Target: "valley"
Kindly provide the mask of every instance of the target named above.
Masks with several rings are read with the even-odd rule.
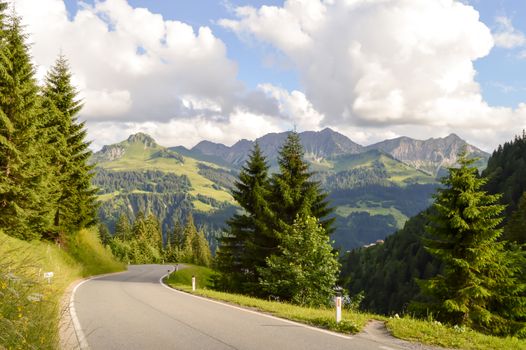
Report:
[[[288,133],[267,134],[254,141],[241,140],[230,147],[206,141],[200,142],[190,150],[181,146],[163,147],[147,134],[138,133],[119,143],[106,146],[92,156],[91,162],[98,168],[93,183],[99,190],[99,216],[112,232],[120,215],[124,214],[131,219],[140,211],[153,213],[160,219],[164,236],[173,229],[176,221],[182,221],[188,212],[193,212],[197,225],[204,227],[212,248],[216,248],[216,238],[221,235],[225,221],[238,210],[230,191],[255,142],[259,144],[272,172],[276,171],[278,152]],[[482,168],[488,160],[489,155],[454,135],[442,139],[416,140],[405,138],[385,141],[371,146],[363,147],[341,134],[327,128],[321,131],[307,131],[299,134],[305,152],[304,157],[313,173],[313,179],[320,182],[335,210],[336,230],[333,235],[334,247],[343,251],[373,243],[386,237],[402,227],[408,218],[427,208],[431,202],[431,197],[438,185],[438,178],[447,166],[454,165],[457,153],[465,146],[473,156],[480,157],[479,163]]]

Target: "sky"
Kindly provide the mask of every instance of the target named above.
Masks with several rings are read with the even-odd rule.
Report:
[[[184,145],[189,148],[204,139],[230,145],[241,139],[254,139],[270,132],[317,130],[329,127],[364,145],[401,136],[425,139],[454,133],[488,152],[526,129],[526,0],[220,0],[11,0],[26,27],[39,82],[61,52],[69,59],[75,85],[85,104],[80,116],[86,123],[93,150],[120,141],[139,131],[148,133],[164,146]]]

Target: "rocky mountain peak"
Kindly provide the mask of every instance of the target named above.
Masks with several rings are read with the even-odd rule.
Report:
[[[127,140],[128,143],[139,143],[144,145],[147,147],[156,147],[157,145],[156,141],[149,135],[141,132],[137,133],[129,136]]]

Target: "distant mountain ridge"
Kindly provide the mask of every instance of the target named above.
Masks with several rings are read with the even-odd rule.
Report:
[[[320,131],[310,131],[299,133],[300,139],[305,151],[305,159],[309,162],[315,181],[319,181],[335,211],[337,229],[333,235],[336,247],[346,250],[365,245],[384,238],[403,226],[407,219],[428,207],[432,200],[432,196],[438,185],[437,174],[456,162],[457,153],[466,145],[468,152],[482,157],[481,166],[485,166],[488,155],[453,134],[443,138],[420,140],[403,137],[363,147],[345,136],[328,128]],[[100,189],[99,196],[101,203],[99,213],[100,219],[112,229],[122,212],[132,219],[139,211],[155,213],[160,219],[165,233],[173,229],[174,220],[184,218],[188,212],[193,212],[199,225],[206,225],[213,236],[220,235],[225,222],[238,208],[231,194],[241,166],[243,166],[257,141],[271,166],[271,171],[277,171],[277,158],[288,132],[267,134],[253,141],[243,139],[230,146],[203,140],[191,149],[180,146],[167,148],[159,145],[149,135],[142,133],[132,135],[122,142],[106,146],[92,156],[91,162],[98,164],[94,184]]]
[[[405,136],[376,143],[365,147],[354,142],[346,136],[331,129],[327,128],[321,131],[309,131],[298,133],[305,151],[305,159],[314,162],[319,162],[347,154],[357,154],[372,150],[379,150],[415,168],[426,172],[435,176],[439,174],[440,170],[456,164],[458,154],[465,146],[469,154],[480,158],[481,168],[485,165],[490,155],[465,141],[455,134],[451,134],[443,138],[432,138],[424,140],[413,139]],[[258,142],[263,152],[268,158],[271,163],[275,163],[280,147],[289,132],[267,134],[253,141],[242,139],[230,147],[221,144],[208,141],[202,141],[189,150],[181,146],[169,148],[198,158],[219,160],[236,167],[243,165],[252,149],[254,142]]]
[[[391,155],[397,159],[420,170],[423,170],[431,174],[438,175],[441,169],[453,166],[457,163],[457,156],[466,146],[466,151],[472,156],[480,158],[484,166],[490,155],[465,141],[455,134],[451,134],[444,138],[432,138],[425,140],[418,140],[407,137],[401,137],[380,142],[366,147],[366,149],[376,149],[381,150]]]

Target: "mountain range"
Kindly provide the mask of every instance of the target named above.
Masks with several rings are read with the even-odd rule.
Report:
[[[337,247],[346,250],[382,239],[402,226],[407,219],[429,206],[432,195],[438,185],[437,177],[443,173],[445,168],[455,164],[459,152],[465,148],[470,154],[479,158],[479,166],[484,168],[489,155],[454,134],[441,138],[417,140],[406,137],[383,141],[369,146],[360,145],[343,135],[328,128],[320,131],[306,131],[299,134],[305,153],[305,157],[314,173],[315,179],[321,183],[334,207],[337,227],[333,238]],[[132,135],[126,140],[116,144],[105,146],[92,156],[92,162],[97,164],[98,171],[93,182],[100,190],[101,205],[99,211],[102,221],[112,229],[119,215],[123,213],[131,218],[140,211],[153,211],[161,220],[165,234],[173,227],[175,220],[182,220],[189,211],[193,212],[198,224],[206,226],[212,246],[214,246],[214,236],[220,235],[226,219],[239,209],[230,193],[240,168],[248,158],[255,142],[259,144],[273,171],[277,170],[277,161],[280,148],[287,136],[287,132],[267,134],[253,141],[241,140],[230,146],[203,140],[191,149],[179,146],[169,148],[158,145],[152,137],[143,133]]]
[[[432,138],[425,140],[419,140],[406,137],[401,137],[383,141],[367,146],[363,146],[354,142],[346,136],[331,129],[327,128],[320,131],[308,131],[299,133],[305,152],[305,159],[313,163],[323,164],[323,161],[332,159],[339,156],[364,153],[370,150],[376,150],[381,151],[410,166],[436,176],[442,169],[452,166],[456,163],[458,154],[465,146],[469,154],[479,158],[482,166],[487,162],[489,154],[468,143],[455,134],[442,138]],[[246,160],[255,142],[259,144],[263,152],[268,158],[271,164],[275,164],[280,147],[287,136],[287,132],[267,134],[253,141],[244,139],[237,142],[230,147],[221,144],[208,141],[202,141],[190,149],[180,146],[170,148],[170,149],[185,155],[204,160],[215,161],[235,167],[240,167]]]

